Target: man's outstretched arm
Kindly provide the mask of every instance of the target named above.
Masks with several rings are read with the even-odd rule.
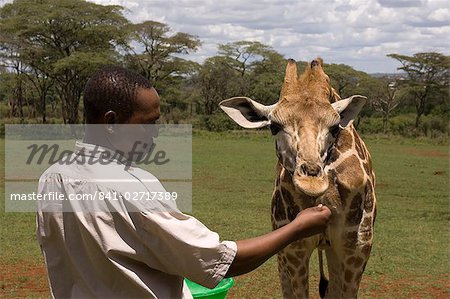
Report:
[[[240,240],[236,242],[237,246],[237,253],[225,277],[231,277],[247,273],[255,269],[275,254],[291,243],[299,239],[311,236],[324,231],[327,225],[331,215],[330,211],[326,206],[319,205],[319,206],[303,210],[297,216],[292,222],[276,230],[264,235],[250,239]]]

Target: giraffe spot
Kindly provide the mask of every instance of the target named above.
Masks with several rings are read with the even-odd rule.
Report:
[[[363,221],[360,226],[360,231],[366,232],[365,231],[371,230],[372,226],[372,218],[370,217],[365,217]]]
[[[296,205],[292,206],[288,206],[287,211],[287,218],[292,222],[296,217],[300,211],[299,207]]]
[[[337,139],[336,143],[338,150],[342,153],[343,153],[351,149],[352,147],[353,141],[353,137],[350,131],[343,129],[345,130],[341,130]]]
[[[364,202],[364,210],[368,213],[372,211],[374,202],[374,197],[373,186],[370,180],[368,180],[365,189],[365,194],[366,194]]]
[[[354,134],[355,138],[355,148],[360,159],[364,160],[366,159],[365,150],[363,146],[362,145],[361,140],[359,136],[355,130]]]
[[[362,232],[360,238],[362,242],[370,242],[372,237],[372,230],[367,230],[369,231]]]
[[[285,187],[281,187],[281,193],[284,200],[289,204],[293,203],[293,198],[291,194]]]
[[[285,207],[281,197],[280,192],[279,190],[276,190],[273,196],[272,203],[272,215],[276,222],[278,221],[278,222],[286,219]]]
[[[350,270],[346,270],[344,276],[346,282],[351,282],[353,278],[353,274]]]
[[[304,286],[308,286],[308,276],[304,275],[304,278],[302,280],[302,285]]]
[[[295,265],[296,264],[298,260],[293,254],[287,253],[286,255],[288,262]]]
[[[354,287],[351,285],[350,284],[347,290],[347,294],[355,294],[352,297],[354,296],[356,298],[357,291],[358,291],[356,287]],[[348,295],[347,297],[349,297]]]
[[[351,190],[350,190],[343,185],[341,184],[337,184],[338,193],[339,193],[341,200],[343,204],[344,207],[346,202],[346,200],[344,199],[348,198],[348,197],[351,192]]]
[[[368,163],[367,162],[363,162],[362,164],[366,174],[369,174],[367,175],[371,174],[371,170]]]
[[[299,275],[300,276],[301,276],[305,275],[307,271],[306,272],[306,268],[302,265],[299,265],[297,269],[297,271]]]
[[[362,266],[364,261],[361,257],[357,257],[354,259],[354,263],[353,264],[355,268],[358,268]]]
[[[352,256],[350,257],[346,260],[346,264],[349,265],[353,265],[355,261],[355,257]]]
[[[305,252],[301,250],[297,251],[296,250],[295,254],[298,258],[303,259],[305,255]]]
[[[289,221],[293,221],[296,217],[300,210],[299,206],[294,202],[293,197],[290,191],[283,187],[281,187],[281,193],[284,200],[287,206],[287,219],[289,219]]]
[[[362,246],[361,251],[366,257],[367,258],[369,257],[371,250],[371,245],[369,244],[364,244],[366,245]]]
[[[352,203],[351,201],[350,209],[357,209],[361,208],[362,200],[362,198],[361,193],[357,193],[353,198]]]
[[[356,231],[346,232],[344,239],[346,240],[345,243],[345,247],[349,248],[353,248],[355,247],[358,240],[358,232]]]
[[[336,171],[338,174],[338,179],[341,184],[346,185],[346,187],[350,189],[354,189],[358,187],[363,185],[364,179],[364,174],[360,164],[359,159],[354,155],[350,155],[352,156],[347,157],[343,162],[336,167]]]
[[[334,147],[333,147],[328,154],[326,163],[324,164],[328,165],[331,164],[336,161],[339,157],[339,151]]]
[[[298,280],[294,279],[292,283],[292,285],[294,289],[298,289],[299,288],[299,284]]]
[[[291,265],[287,265],[286,269],[287,269],[291,277],[295,275],[295,270]]]
[[[347,224],[352,226],[354,225],[358,225],[361,221],[363,214],[363,210],[359,208],[357,209],[353,209],[348,212],[346,216],[346,222]]]

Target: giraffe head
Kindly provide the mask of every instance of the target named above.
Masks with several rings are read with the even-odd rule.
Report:
[[[365,97],[356,95],[342,100],[330,85],[329,78],[324,72],[322,59],[318,58],[309,63],[301,77],[297,77],[297,66],[295,60],[289,59],[286,69],[286,74],[278,102],[268,107],[246,97],[237,97],[222,101],[219,106],[237,123],[246,128],[254,128],[269,127],[276,140],[276,154],[283,167],[291,174],[293,184],[298,191],[310,196],[320,196],[327,190],[329,182],[327,173],[324,169],[326,165],[328,152],[340,130],[351,125],[354,119],[365,103]]]

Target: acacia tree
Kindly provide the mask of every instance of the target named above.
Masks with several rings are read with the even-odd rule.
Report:
[[[78,123],[78,109],[82,91],[86,80],[92,72],[102,65],[113,63],[116,59],[116,46],[125,42],[126,32],[122,29],[129,23],[122,15],[122,6],[104,6],[81,0],[43,0],[39,1],[17,0],[12,3],[6,5],[1,8],[0,31],[9,32],[20,41],[19,55],[20,61],[33,71],[33,75],[39,78],[35,85],[40,88],[41,106],[45,106],[45,91],[49,85],[49,77],[54,83],[61,100],[64,122]]]
[[[202,105],[205,114],[209,115],[214,113],[218,108],[218,103],[222,100],[235,95],[239,89],[239,84],[234,72],[232,69],[228,68],[224,62],[224,57],[218,56],[214,56],[205,60],[196,80],[200,89],[201,100],[200,104]]]
[[[170,81],[171,76],[183,75],[191,72],[196,66],[190,61],[183,59],[179,55],[188,54],[196,51],[201,44],[200,40],[196,36],[182,32],[171,33],[171,28],[166,24],[154,21],[146,21],[142,23],[129,25],[128,30],[130,31],[131,43],[132,46],[128,47],[128,52],[125,58],[128,65],[134,69],[136,69],[151,82],[157,88],[159,92],[164,93],[165,81]]]
[[[257,63],[264,59],[269,53],[274,53],[274,51],[268,46],[256,41],[238,41],[225,44],[218,44],[218,55],[222,57],[221,62],[239,77],[240,88],[238,93],[243,94],[250,94],[251,90],[251,79],[249,75],[255,67]]]
[[[416,110],[415,128],[417,129],[419,126],[421,116],[425,113],[427,105],[428,104],[433,93],[437,89],[448,87],[448,79],[450,64],[450,57],[440,53],[430,52],[426,52],[422,53],[417,53],[412,56],[393,54],[386,55],[397,60],[403,65],[397,69],[404,71],[408,76],[408,92],[411,96]]]

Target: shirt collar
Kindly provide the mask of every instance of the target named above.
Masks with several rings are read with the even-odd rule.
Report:
[[[92,157],[95,158],[103,160],[101,161],[106,161],[115,162],[120,164],[131,165],[129,166],[136,164],[132,161],[127,159],[123,154],[123,152],[98,145],[87,143],[80,141],[76,141],[74,153],[78,156]]]

